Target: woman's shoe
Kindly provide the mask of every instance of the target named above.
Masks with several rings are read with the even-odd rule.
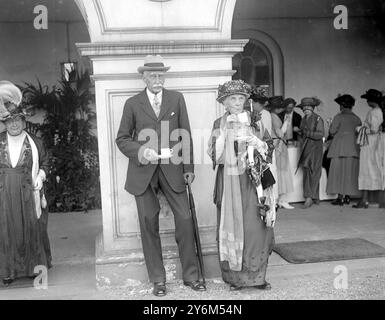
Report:
[[[349,205],[350,203],[350,197],[349,196],[345,196],[344,201],[345,204]]]
[[[359,202],[351,207],[356,208],[363,208],[367,209],[369,206],[369,202],[367,201],[363,202],[365,201],[359,201]]]
[[[313,200],[310,198],[306,198],[306,200],[303,206],[301,207],[304,209],[306,209],[312,206],[313,204]]]
[[[330,203],[333,205],[337,205],[342,206],[344,205],[344,201],[343,198],[338,198],[334,200]]]
[[[259,290],[271,290],[271,287],[270,283],[266,282],[264,284],[255,286],[253,287]]]
[[[288,202],[279,202],[278,205],[280,208],[288,209],[291,210],[289,209],[294,209],[293,205],[292,207]]]
[[[8,286],[15,280],[10,278],[9,278],[5,278],[2,280],[4,285],[7,286]]]
[[[243,287],[241,286],[230,285],[230,291],[238,291],[243,289]]]

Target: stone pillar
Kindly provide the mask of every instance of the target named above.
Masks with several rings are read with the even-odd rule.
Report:
[[[232,56],[242,50],[248,40],[231,40],[232,16],[236,0],[173,0],[169,1],[149,0],[76,0],[88,25],[91,43],[77,43],[81,55],[91,58],[93,66],[93,78],[95,85],[98,128],[103,220],[103,231],[96,243],[96,265],[97,281],[99,285],[132,284],[139,280],[147,280],[147,274],[143,258],[135,199],[123,189],[129,160],[116,148],[115,140],[125,101],[145,88],[137,67],[143,64],[144,57],[149,54],[160,54],[171,68],[167,75],[165,88],[181,91],[185,97],[193,133],[196,168],[196,179],[193,185],[193,189],[208,277],[218,275],[219,270],[216,254],[215,232],[216,222],[216,209],[212,202],[214,175],[209,159],[206,154],[207,144],[213,121],[223,113],[221,106],[216,102],[218,84],[230,80],[232,75]],[[165,265],[168,280],[180,277],[180,266],[174,238],[174,226],[172,213],[165,209],[161,212],[160,225]]]

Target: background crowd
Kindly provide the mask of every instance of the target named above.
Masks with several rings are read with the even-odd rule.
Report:
[[[384,122],[385,98],[381,91],[374,89],[370,89],[360,97],[366,100],[370,109],[363,123],[358,116],[352,111],[355,104],[355,98],[348,94],[339,95],[334,101],[340,110],[333,119],[327,119],[326,124],[315,108],[323,103],[316,97],[304,97],[298,105],[294,99],[280,96],[268,97],[262,89],[255,87],[252,92],[247,110],[257,113],[262,125],[261,131],[266,130],[274,141],[274,151],[271,169],[276,181],[274,190],[279,208],[294,209],[286,200],[286,195],[294,191],[293,181],[295,172],[291,170],[292,166],[303,169],[303,194],[305,201],[303,209],[319,203],[319,189],[322,167],[326,169],[328,177],[326,192],[331,195],[338,195],[336,200],[332,201],[332,205],[340,205],[349,204],[351,198],[360,198],[353,208],[368,208],[370,199],[379,202],[380,207],[384,207],[383,192],[385,188],[385,146],[385,126]],[[299,147],[299,162],[291,165],[288,150],[290,146]],[[301,109],[304,116],[295,111],[295,107]],[[375,191],[377,196],[369,195]]]

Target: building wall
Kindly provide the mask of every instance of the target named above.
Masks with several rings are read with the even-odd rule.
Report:
[[[276,18],[254,19],[234,19],[233,24],[233,38],[254,38],[256,30],[264,32],[276,41],[282,52],[284,61],[283,75],[286,97],[290,96],[299,101],[302,97],[315,95],[325,103],[319,113],[325,118],[333,116],[339,108],[333,101],[338,93],[351,93],[357,100],[355,111],[363,120],[369,108],[359,96],[368,88],[385,89],[385,40],[372,20],[368,18],[350,17],[348,30],[335,30],[333,26],[333,18]],[[60,63],[68,60],[67,47],[66,23],[50,22],[48,30],[36,31],[31,23],[24,22],[0,23],[0,40],[2,44],[0,52],[0,78],[9,80],[19,84],[26,82],[36,83],[37,78],[43,84],[54,85],[60,77]],[[70,22],[69,27],[70,58],[78,61],[80,66],[89,66],[88,60],[80,58],[75,46],[75,42],[90,42],[85,22]]]
[[[42,85],[56,85],[61,76],[61,68],[60,63],[68,60],[68,48],[67,40],[66,23],[56,22],[49,22],[48,26],[48,30],[36,30],[32,22],[0,22],[0,41],[1,45],[0,56],[0,79],[14,82],[15,84],[22,85],[26,82],[31,83],[36,85],[38,78]],[[77,42],[88,42],[90,41],[87,29],[84,22],[69,22],[69,35],[70,59],[78,62],[80,68],[90,67],[89,61],[79,56],[75,44]],[[41,122],[43,114],[39,113],[29,121],[36,122]],[[0,131],[4,130],[2,124],[0,124]]]
[[[320,114],[325,118],[331,117],[337,113],[338,107],[333,100],[340,93],[350,93],[357,99],[355,111],[363,120],[369,108],[359,96],[369,88],[385,90],[385,38],[370,18],[350,17],[348,30],[335,30],[333,26],[333,18],[296,18],[252,19],[245,20],[237,19],[233,20],[233,38],[253,38],[257,30],[266,33],[277,42],[282,51],[284,59],[284,72],[285,96],[294,98],[298,101],[305,96],[318,96],[324,104]]]
[[[37,78],[44,84],[54,85],[60,78],[60,63],[68,60],[67,46],[66,23],[54,22],[49,22],[48,30],[35,30],[32,22],[18,22],[8,23],[0,22],[0,41],[1,45],[0,56],[0,75],[1,79],[7,79],[18,84],[25,82],[29,82],[36,83]],[[75,44],[77,42],[89,42],[88,32],[84,22],[71,22],[69,25],[69,36],[70,58],[79,62],[83,61],[88,62],[79,57]]]

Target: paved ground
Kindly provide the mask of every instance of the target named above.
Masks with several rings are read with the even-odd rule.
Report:
[[[267,292],[250,289],[230,293],[227,285],[219,279],[209,279],[207,285],[209,290],[205,293],[196,293],[182,285],[181,281],[175,281],[167,285],[169,293],[164,299],[215,299],[232,300],[243,299],[247,300],[264,299],[385,299],[385,258],[361,259],[296,265],[288,263],[273,252],[270,259],[267,278],[274,288]],[[124,287],[102,290],[95,289],[95,270],[94,266],[95,244],[95,237],[101,230],[101,215],[99,211],[87,213],[51,214],[49,230],[54,256],[54,267],[48,273],[48,290],[37,290],[32,285],[32,280],[18,280],[7,289],[0,284],[0,299],[154,299],[151,293],[151,284],[144,284],[134,287]],[[385,210],[372,207],[367,210],[354,210],[349,207],[333,207],[327,201],[308,210],[283,210],[279,212],[279,217],[275,230],[276,242],[286,242],[304,240],[333,239],[351,237],[361,237],[385,247]],[[337,281],[340,270],[346,271],[347,277],[346,283]]]

